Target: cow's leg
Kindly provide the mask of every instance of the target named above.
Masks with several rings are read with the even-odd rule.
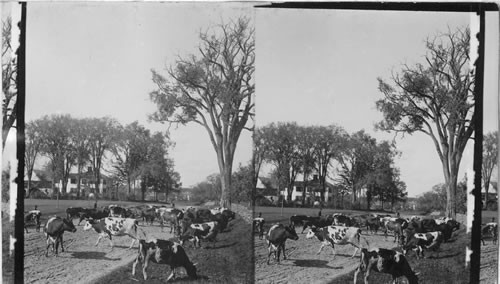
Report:
[[[268,258],[267,263],[269,266],[270,259],[272,252],[271,246],[273,245],[269,244],[268,247]]]
[[[282,244],[279,244],[277,248],[277,258],[276,258],[278,265],[280,262],[280,255],[282,247]]]
[[[47,242],[46,255],[45,253],[46,258],[48,256],[48,252],[49,248],[51,245],[50,237],[47,235],[46,244]]]
[[[336,252],[333,244],[331,244],[332,249],[333,253],[333,258],[335,258],[336,254]]]
[[[374,266],[376,262],[369,261],[368,263],[368,267],[367,265],[364,279],[364,283],[367,284],[368,284],[368,278],[370,274],[371,269],[372,271],[373,264]]]
[[[132,249],[136,241],[136,238],[132,236],[129,236],[132,238],[132,242],[129,248],[130,249]]]
[[[356,254],[359,249],[359,247],[355,246],[355,250],[352,256],[351,257],[351,258],[355,257]]]
[[[112,237],[111,234],[108,234],[111,248],[113,251],[114,245],[112,241]]]
[[[322,250],[325,245],[324,241],[323,243],[322,241],[320,248],[317,253],[318,254],[320,254]]]
[[[287,258],[286,259],[285,248],[285,242],[283,242],[282,247],[283,259],[286,260]]]
[[[132,275],[135,276],[135,270],[138,263],[141,262],[141,257],[139,253],[137,257],[136,258],[136,259],[133,264],[132,269]]]
[[[481,237],[482,244],[485,245],[484,239],[485,238]]]
[[[98,245],[100,241],[103,236],[100,234],[99,235],[97,241],[95,244],[95,246],[99,246]]]
[[[143,272],[144,280],[147,280],[147,274],[146,270],[148,266],[150,257],[153,255],[148,253],[147,253],[145,257],[145,259],[143,265]]]
[[[63,234],[61,234],[59,238],[61,246],[61,251],[64,252],[63,241]]]
[[[354,282],[352,283],[356,284],[357,283],[357,279],[358,275],[361,270],[361,265],[355,270],[354,277]]]
[[[58,253],[58,249],[60,241],[60,236],[57,236],[55,240],[55,254],[57,257]]]

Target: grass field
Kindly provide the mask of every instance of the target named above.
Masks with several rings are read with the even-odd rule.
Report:
[[[284,282],[294,283],[298,281],[302,283],[310,282],[339,284],[344,283],[353,283],[354,271],[359,264],[359,256],[353,259],[349,258],[353,250],[350,245],[344,246],[336,246],[337,256],[334,260],[326,249],[319,255],[314,254],[319,246],[319,241],[305,240],[305,235],[300,234],[301,229],[297,227],[299,236],[299,241],[287,241],[287,251],[290,251],[290,260],[284,261],[279,265],[271,263],[269,266],[264,263],[267,258],[267,246],[259,239],[255,237],[256,257],[256,279],[263,283]],[[459,231],[455,232],[451,241],[441,245],[440,253],[437,255],[430,253],[428,258],[417,260],[412,252],[407,257],[412,268],[420,273],[419,278],[421,283],[468,283],[469,273],[465,266],[465,248],[471,242],[463,226]],[[276,222],[288,223],[290,215],[299,214],[317,216],[319,210],[306,208],[284,208],[282,215],[281,208],[273,207],[256,207],[254,214],[258,215],[260,211],[267,224],[266,229]],[[376,246],[385,248],[396,249],[391,237],[386,240],[379,233],[378,235],[364,234],[370,243],[370,247]],[[370,283],[387,283],[392,280],[388,274],[372,273],[370,277]],[[341,212],[348,215],[362,214],[367,212],[361,211],[337,210],[323,209],[322,215]],[[406,217],[415,214],[412,212],[401,212],[401,217]],[[358,283],[362,283],[362,275],[358,279]]]

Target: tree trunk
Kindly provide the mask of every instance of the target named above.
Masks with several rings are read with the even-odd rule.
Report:
[[[221,176],[221,194],[220,199],[219,206],[223,207],[230,208],[231,204],[231,184],[232,162],[233,158],[229,156],[231,155],[226,155],[225,163],[224,163],[222,167],[219,163],[220,172]]]
[[[488,199],[489,195],[488,197],[489,191],[489,178],[487,181],[485,178],[484,183],[485,193],[484,204],[484,208],[482,209],[486,209],[488,206]]]
[[[145,195],[147,187],[146,189],[146,183],[147,179],[148,178],[144,177],[141,185],[141,201],[145,201]]]
[[[456,202],[457,178],[457,174],[452,173],[447,183],[447,198],[446,211],[446,215],[447,217],[455,219],[456,217]]]

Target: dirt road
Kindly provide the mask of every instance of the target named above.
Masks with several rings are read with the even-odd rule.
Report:
[[[95,245],[98,235],[93,231],[83,231],[83,226],[79,225],[76,233],[64,232],[64,238],[65,252],[56,257],[49,250],[49,256],[45,257],[46,242],[43,232],[35,232],[32,228],[25,236],[24,278],[26,283],[90,283],[114,269],[128,263],[134,259],[137,253],[137,241],[133,249],[128,249],[131,243],[132,239],[128,236],[112,238],[115,246],[113,250],[111,250],[109,239],[102,239],[97,248]],[[148,238],[158,238],[167,239],[173,236],[169,234],[170,228],[165,228],[163,232],[156,222],[153,226],[146,226],[141,222],[138,232],[143,230]]]

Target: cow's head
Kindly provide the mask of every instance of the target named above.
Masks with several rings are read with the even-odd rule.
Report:
[[[96,221],[95,221],[91,218],[88,219],[87,218],[83,228],[84,231],[87,231],[93,228],[93,225],[96,224]]]
[[[288,226],[285,226],[285,230],[287,233],[287,237],[293,240],[298,240],[299,238],[295,230],[295,228],[292,224]]]
[[[447,222],[447,223],[452,229],[453,230],[459,230],[460,228],[460,223],[450,218]]]
[[[317,233],[322,230],[321,228],[317,228],[314,226],[313,225],[309,231],[308,231],[306,235],[306,239],[310,239],[315,237]]]
[[[63,227],[65,231],[69,231],[73,233],[77,231],[76,227],[74,225],[71,220],[69,220],[64,218],[62,219],[63,221]]]

